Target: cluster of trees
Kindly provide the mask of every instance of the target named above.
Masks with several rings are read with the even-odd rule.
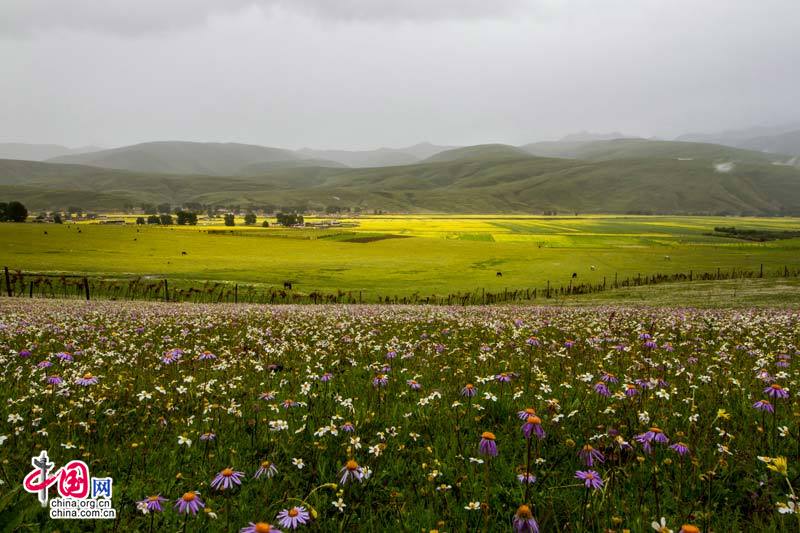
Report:
[[[304,225],[304,219],[302,215],[295,213],[277,213],[276,215],[277,223],[282,226],[289,226]]]
[[[172,215],[166,213],[158,215],[159,214],[151,214],[147,216],[147,218],[141,216],[137,218],[136,223],[140,225],[148,224],[153,225],[173,225],[176,221],[178,225],[196,225],[198,221],[198,218],[196,213],[189,211],[177,211],[175,219],[173,219]]]
[[[28,215],[28,210],[23,204],[17,201],[12,201],[7,203],[3,202],[0,202],[0,222],[25,222]]]
[[[252,225],[256,224],[257,220],[256,214],[251,211],[246,213],[244,217],[244,221],[245,225]],[[232,212],[224,215],[224,222],[226,226],[235,226],[235,216]],[[265,220],[262,224],[262,227],[269,227],[269,222]]]

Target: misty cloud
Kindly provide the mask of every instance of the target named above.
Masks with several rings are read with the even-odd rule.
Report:
[[[206,24],[211,17],[252,11],[259,15],[269,16],[275,10],[295,12],[324,19],[391,21],[428,21],[504,17],[529,7],[553,5],[553,0],[290,0],[1,0],[0,5],[0,37],[29,35],[53,29],[82,30],[129,35],[175,30]]]
[[[796,97],[800,81],[800,47],[797,43],[798,0],[121,0],[0,0],[0,142],[114,146],[157,140],[240,142],[287,148],[356,149],[412,145],[425,140],[445,146],[496,142],[522,144],[586,130],[668,138],[691,132],[709,132],[800,120]]]

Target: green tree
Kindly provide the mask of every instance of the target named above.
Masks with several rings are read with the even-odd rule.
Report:
[[[235,219],[234,214],[230,213],[224,215],[224,222],[225,226],[234,226],[235,224]]]
[[[244,216],[244,221],[246,225],[251,225],[255,224],[257,219],[255,214],[253,212],[249,212]]]
[[[25,222],[28,215],[28,211],[26,207],[21,203],[17,201],[12,201],[7,204],[5,211],[5,220],[12,222]]]
[[[158,215],[152,214],[147,217],[147,224],[153,225],[158,224],[160,223],[160,219]]]
[[[63,222],[62,218],[60,214],[61,213],[55,213],[53,216],[53,222],[57,224],[62,224]]]
[[[172,225],[173,223],[173,219],[171,215],[167,214],[163,214],[159,216],[159,223],[162,225]]]
[[[137,225],[143,225],[147,222],[146,221],[145,217],[139,216],[141,217],[137,217],[136,222]]]
[[[178,225],[197,225],[197,217],[196,213],[188,211],[180,210],[176,212],[177,222]]]

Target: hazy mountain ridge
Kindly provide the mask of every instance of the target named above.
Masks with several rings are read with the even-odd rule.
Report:
[[[680,136],[676,140],[683,140],[693,142],[707,142],[773,154],[781,154],[794,157],[800,155],[800,121],[779,126],[757,127],[706,134],[691,134]]]
[[[0,160],[0,197],[30,202],[30,208],[61,208],[74,204],[89,209],[112,209],[128,204],[171,202],[176,205],[189,201],[222,206],[238,205],[307,206],[318,209],[333,205],[398,212],[503,213],[539,213],[553,210],[564,213],[753,214],[757,215],[800,214],[800,168],[773,165],[773,155],[717,145],[636,139],[621,139],[605,141],[547,143],[550,152],[559,146],[561,158],[532,155],[530,145],[519,147],[499,144],[479,145],[442,151],[422,162],[388,167],[362,168],[332,168],[298,159],[253,162],[250,167],[230,164],[248,172],[223,176],[190,172],[173,174],[119,170],[76,165]],[[269,152],[276,157],[287,157],[283,152]]]
[[[98,151],[103,149],[95,146],[89,146],[74,148],[53,144],[8,143],[0,143],[0,159],[13,159],[33,161],[44,161],[56,157]]]

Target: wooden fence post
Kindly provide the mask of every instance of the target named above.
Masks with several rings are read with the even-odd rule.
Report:
[[[12,297],[12,291],[11,287],[10,280],[9,270],[7,266],[5,266],[4,269],[7,292],[8,297]]]
[[[164,301],[169,302],[168,286],[168,282],[167,279],[164,279]]]
[[[235,284],[234,289],[234,303],[238,303],[238,284]]]
[[[90,301],[90,292],[88,278],[84,276],[84,281],[85,297],[86,301]]]

